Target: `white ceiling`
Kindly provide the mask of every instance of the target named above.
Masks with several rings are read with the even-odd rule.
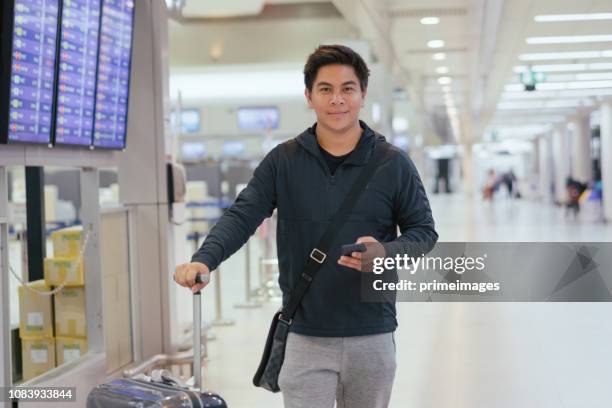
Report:
[[[534,15],[612,12],[612,0],[345,0],[321,1],[274,0],[265,2],[263,12],[256,16],[219,19],[200,19],[172,21],[170,25],[170,48],[171,64],[175,67],[200,66],[213,64],[280,63],[303,63],[304,57],[321,42],[333,39],[366,39],[379,59],[390,63],[396,76],[395,83],[406,87],[417,112],[429,117],[439,117],[441,111],[455,117],[455,141],[466,142],[479,140],[487,128],[503,128],[521,121],[528,124],[544,125],[554,120],[559,121],[575,113],[577,107],[555,107],[554,99],[580,101],[573,104],[587,109],[598,101],[589,91],[537,91],[532,93],[503,91],[506,85],[518,82],[518,75],[512,71],[515,65],[586,63],[612,62],[612,57],[593,59],[565,59],[527,62],[519,61],[519,55],[530,53],[599,50],[612,50],[612,41],[595,43],[530,45],[526,41],[527,37],[590,35],[612,35],[612,20],[545,23],[535,22]],[[572,79],[574,74],[597,73],[612,75],[612,68],[596,70],[548,73],[548,83]],[[419,19],[430,16],[439,17],[439,25],[422,25]],[[439,76],[451,76],[452,82],[444,92],[438,81]],[[427,43],[432,40],[443,40],[446,44],[440,49],[428,48]],[[438,61],[431,57],[440,51],[446,54],[446,60]],[[525,110],[516,108],[516,101],[529,100]],[[612,86],[591,93],[612,93]],[[445,66],[449,73],[441,74],[435,70]],[[539,102],[543,108],[534,109]]]

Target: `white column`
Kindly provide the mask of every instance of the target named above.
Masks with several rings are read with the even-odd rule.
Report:
[[[591,181],[592,177],[591,148],[591,142],[590,119],[589,115],[586,115],[574,118],[570,121],[569,127],[571,134],[571,139],[570,143],[571,149],[571,177],[579,181],[584,182]]]
[[[166,156],[171,154],[170,148],[171,144],[166,142],[167,131],[165,118],[168,113],[168,87],[167,14],[164,1],[139,1],[135,10],[132,70],[130,87],[129,114],[126,150],[120,155],[118,176],[120,201],[132,209],[136,228],[132,233],[136,247],[129,249],[137,267],[131,272],[139,283],[134,301],[138,303],[139,315],[131,323],[137,327],[135,343],[139,337],[142,341],[134,346],[144,359],[163,352],[173,352],[170,325],[178,319],[173,319],[169,292],[173,262],[173,230],[168,218],[166,167]]]
[[[368,91],[363,110],[361,115],[371,127],[387,137],[388,142],[392,140],[392,129],[393,89],[392,76],[389,67],[382,63],[370,64],[371,73],[368,85]],[[375,103],[377,107],[374,113],[374,107]]]
[[[601,164],[602,176],[603,196],[604,218],[608,221],[612,221],[612,100],[606,100],[601,107]]]
[[[538,139],[539,164],[540,190],[540,195],[545,203],[552,201],[552,192],[551,188],[552,182],[552,163],[551,140],[551,134],[543,134]]]
[[[552,138],[553,149],[554,177],[554,200],[557,202],[566,202],[566,180],[570,173],[569,168],[569,152],[567,140],[567,130],[565,125],[561,126],[556,126],[553,131]]]

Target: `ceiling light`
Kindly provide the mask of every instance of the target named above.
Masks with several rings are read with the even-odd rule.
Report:
[[[565,116],[559,115],[552,115],[548,112],[543,115],[529,115],[527,116],[523,113],[521,113],[521,123],[525,124],[528,123],[547,123],[562,122],[566,121]],[[502,124],[506,122],[513,125],[516,124],[516,114],[511,112],[505,111],[500,112],[498,111],[494,120],[498,125]]]
[[[605,50],[603,51],[586,51],[564,52],[537,53],[533,53],[523,54],[519,55],[519,60],[525,61],[544,60],[570,59],[593,58],[597,58],[612,57],[612,50]]]
[[[442,66],[437,68],[436,69],[436,73],[441,74],[447,74],[449,71],[448,67]]]
[[[444,47],[445,43],[444,41],[440,40],[432,40],[427,43],[427,45],[428,47],[433,48],[440,48]]]
[[[581,14],[571,14],[549,15],[537,15],[534,17],[534,21],[539,22],[550,22],[573,21],[579,21],[602,20],[612,20],[612,13],[583,13]]]
[[[587,89],[608,88],[612,88],[612,80],[602,80],[600,81],[582,81],[560,82],[549,82],[536,84],[536,90],[544,90]],[[524,84],[509,84],[504,87],[504,91],[513,92],[524,91]]]
[[[447,85],[446,85],[441,88],[443,92],[451,92],[451,87]]]
[[[556,64],[544,65],[522,66],[515,66],[513,69],[515,73],[522,73],[527,72],[530,70],[533,72],[560,72],[581,71],[585,71],[612,70],[612,63],[593,63],[589,64]]]
[[[443,76],[445,77],[439,77],[438,79],[438,83],[441,85],[450,85],[448,84],[452,83],[452,78],[447,76]]]
[[[420,22],[424,25],[433,25],[438,24],[440,20],[439,19],[438,17],[423,17],[425,18],[421,18]]]
[[[588,64],[588,70],[612,70],[612,63],[590,63],[592,64]]]
[[[602,88],[608,88],[612,87],[612,80],[607,80],[603,81],[583,81],[571,82],[567,83],[567,89],[579,89]]]
[[[586,106],[592,103],[578,99],[574,99],[572,100],[560,100],[538,101],[502,102],[498,103],[497,108],[499,110],[514,110],[537,109],[545,109],[568,108]]]
[[[585,80],[603,80],[612,79],[612,72],[605,72],[603,73],[580,73],[575,75],[575,79],[580,81]]]
[[[526,100],[552,98],[585,98],[599,96],[608,96],[612,95],[612,88],[599,88],[601,89],[575,90],[542,91],[534,92],[503,92],[501,99],[504,100],[512,100],[521,99]]]
[[[534,37],[528,37],[525,43],[534,45],[541,44],[553,44],[576,43],[603,42],[608,42],[612,41],[612,35],[583,35],[579,36],[556,36]]]
[[[612,88],[603,88],[599,89],[591,89],[587,91],[581,90],[565,90],[559,92],[559,97],[569,98],[574,97],[585,97],[604,96],[608,96],[612,95]]]
[[[444,53],[434,53],[432,57],[433,59],[437,61],[441,61],[446,59],[446,54]]]
[[[516,73],[522,73],[530,71],[535,72],[556,72],[579,71],[583,71],[588,69],[587,64],[552,64],[548,65],[544,65],[522,66],[515,66],[513,70]]]

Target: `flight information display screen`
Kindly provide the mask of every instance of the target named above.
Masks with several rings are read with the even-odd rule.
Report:
[[[58,85],[57,90],[57,107],[55,127],[55,144],[61,144],[90,146],[92,142],[95,96],[98,43],[100,20],[100,0],[64,0],[61,15]]]
[[[100,41],[95,108],[93,145],[100,148],[123,149],[125,145],[131,60],[131,51],[133,24],[134,6],[133,0],[103,0],[101,22]]]
[[[2,138],[4,142],[20,142],[50,144],[51,140],[51,132],[54,97],[54,82],[56,63],[56,48],[58,24],[58,0],[12,0],[14,8],[12,37],[11,48],[10,72],[8,98],[8,111],[6,135]],[[0,132],[5,134],[5,128]]]

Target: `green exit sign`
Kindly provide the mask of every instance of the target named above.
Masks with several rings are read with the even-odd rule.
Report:
[[[547,77],[545,72],[537,72],[529,71],[520,74],[520,78],[521,82],[525,85],[534,85],[538,83],[545,82]]]

